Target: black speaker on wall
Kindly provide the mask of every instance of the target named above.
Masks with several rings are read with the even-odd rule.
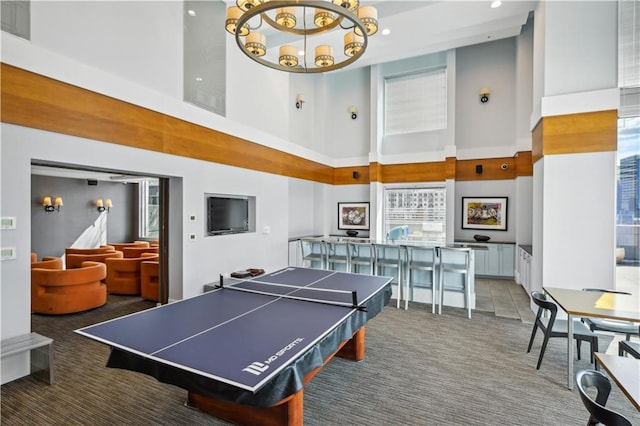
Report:
[[[88,178],[87,183],[90,186],[94,186],[98,185],[98,181],[95,179],[89,179]]]

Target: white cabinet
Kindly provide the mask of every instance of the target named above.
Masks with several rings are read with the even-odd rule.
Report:
[[[508,243],[474,243],[477,245],[484,245],[488,250],[475,250],[475,275],[508,278],[513,278],[515,269],[515,245]]]
[[[518,274],[519,282],[529,294],[531,290],[531,263],[532,255],[528,251],[521,247],[518,250]]]

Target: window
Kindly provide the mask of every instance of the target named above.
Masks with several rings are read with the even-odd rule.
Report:
[[[618,4],[619,21],[618,26],[618,59],[619,63],[618,82],[620,89],[620,107],[618,111],[617,196],[616,244],[621,256],[619,262],[627,263],[640,261],[640,52],[639,44],[640,2],[629,0],[621,0]]]
[[[140,208],[139,221],[139,232],[141,238],[159,238],[159,183],[157,179],[153,179],[139,182],[139,204]]]
[[[0,15],[1,19],[1,30],[30,41],[30,27],[31,23],[30,18],[30,0],[1,0],[1,7]]]
[[[384,192],[384,228],[385,234],[393,228],[405,225],[409,227],[408,239],[415,241],[440,242],[446,242],[446,200],[444,187],[424,187],[422,188],[387,188]]]
[[[385,135],[389,135],[446,129],[447,125],[447,100],[446,67],[424,72],[386,78],[384,85],[384,123]]]

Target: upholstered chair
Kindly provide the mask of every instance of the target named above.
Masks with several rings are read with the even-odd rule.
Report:
[[[110,252],[95,254],[68,254],[66,257],[66,269],[72,269],[81,267],[82,263],[86,261],[99,262],[104,263],[105,259],[110,258],[124,258],[122,251],[114,251]]]
[[[115,251],[115,247],[108,245],[104,245],[96,248],[73,248],[71,247],[65,248],[65,257],[71,254],[82,254],[86,255],[91,254],[101,254]]]
[[[135,242],[119,243],[109,243],[109,245],[113,246],[115,250],[119,251],[123,251],[124,248],[131,247],[148,247],[150,246],[148,242],[144,241],[133,241]]]
[[[125,258],[134,258],[141,257],[141,255],[147,253],[157,254],[159,251],[159,247],[123,247],[122,251]]]
[[[107,300],[106,286],[102,281],[106,275],[106,265],[98,262],[84,262],[81,268],[71,269],[53,269],[31,268],[31,309],[33,313],[50,314],[64,314],[80,312],[104,305]]]
[[[31,263],[31,268],[50,269],[63,269],[63,263],[61,258],[57,257],[52,257],[44,256],[40,262],[36,261]]]
[[[155,260],[146,260],[141,262],[141,296],[145,299],[158,302],[159,300],[159,261],[156,257]]]
[[[107,289],[108,293],[127,295],[141,295],[141,262],[158,259],[158,255],[150,254],[148,256],[133,258],[107,258],[105,261],[107,268],[107,275],[106,279]]]

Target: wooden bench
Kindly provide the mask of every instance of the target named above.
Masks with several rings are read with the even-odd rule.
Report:
[[[53,384],[53,339],[46,337],[32,331],[31,333],[17,336],[3,340],[0,343],[2,360],[6,357],[30,351],[30,374],[50,384]]]

